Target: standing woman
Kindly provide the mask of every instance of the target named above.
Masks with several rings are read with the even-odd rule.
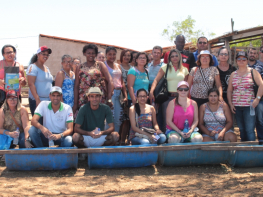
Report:
[[[121,52],[120,59],[121,64],[120,67],[122,72],[122,76],[126,89],[127,94],[128,94],[127,77],[129,69],[132,67],[129,63],[131,59],[131,54],[129,50],[125,49]],[[130,127],[129,114],[129,108],[127,103],[124,103],[123,110],[122,120],[122,124],[120,128],[120,143],[121,145],[125,145],[125,141]]]
[[[103,62],[97,61],[95,59],[98,53],[98,48],[96,45],[92,44],[88,44],[83,47],[83,54],[86,58],[86,62],[81,65],[82,66],[77,67],[75,75],[76,75],[75,81],[74,94],[74,101],[73,112],[76,113],[76,111],[83,105],[87,102],[85,94],[89,92],[88,91],[90,87],[99,87],[103,94],[102,96],[102,100],[101,102],[108,105],[112,108],[112,103],[111,98],[112,94],[113,86],[112,80],[107,68]]]
[[[261,76],[256,70],[248,67],[248,58],[246,52],[241,51],[237,53],[236,60],[238,66],[238,70],[232,73],[230,77],[229,82],[227,93],[228,102],[231,110],[235,115],[236,121],[239,128],[240,132],[241,141],[255,141],[255,123],[256,119],[255,115],[250,115],[250,108],[251,100],[253,100],[253,105],[252,103],[253,108],[256,108],[262,96],[263,92],[263,84]],[[256,96],[254,95],[253,84],[254,86],[253,77],[255,82],[259,88]],[[252,78],[252,73],[254,74]]]
[[[63,56],[62,57],[62,68],[57,74],[55,80],[55,86],[58,86],[62,88],[62,102],[63,102],[73,107],[74,103],[74,89],[75,75],[73,71],[71,71],[71,69],[70,65],[72,62],[72,57],[69,55],[65,55]]]
[[[139,52],[134,51],[132,52],[131,53],[131,57],[130,64],[131,66],[135,66],[135,60],[138,53]],[[148,62],[148,61],[147,60],[147,62]]]
[[[80,67],[81,62],[80,58],[73,58],[73,60],[72,64],[71,69],[74,73],[75,75],[76,69],[79,65]]]
[[[198,108],[203,104],[207,102],[208,102],[208,90],[214,87],[214,83],[218,89],[220,94],[219,99],[222,103],[223,100],[222,95],[222,87],[219,75],[219,71],[218,70],[214,65],[213,58],[209,51],[205,50],[204,50],[202,51],[201,51],[196,62],[197,66],[197,67],[192,68],[188,78],[188,83],[190,87],[190,94],[192,99],[197,102]]]
[[[122,110],[120,102],[120,98],[121,90],[124,96],[124,102],[128,103],[127,102],[127,94],[125,85],[123,80],[122,75],[121,69],[119,64],[113,62],[116,60],[116,56],[117,52],[116,48],[112,47],[108,47],[106,50],[106,59],[105,64],[112,78],[114,87],[114,93],[111,99],[113,103],[113,108],[112,110],[113,114],[115,131],[119,132],[121,124],[121,118],[122,120],[121,113],[122,115]]]
[[[182,62],[182,57],[180,51],[176,49],[174,49],[170,51],[168,58],[168,64],[166,64],[162,66],[152,84],[149,97],[151,102],[155,100],[154,95],[154,91],[156,87],[159,82],[165,75],[167,69],[168,69],[167,74],[167,83],[169,95],[169,99],[165,102],[163,103],[161,107],[163,124],[162,128],[161,128],[164,133],[166,129],[166,110],[169,103],[172,100],[178,95],[177,90],[177,86],[180,81],[187,80],[188,76],[189,73],[187,68],[183,67]]]
[[[0,61],[0,90],[5,90],[4,76],[5,72],[4,71],[4,67],[19,67],[19,89],[18,94],[20,102],[21,102],[21,87],[25,86],[26,84],[26,80],[24,70],[24,66],[14,60],[16,60],[16,49],[14,46],[10,45],[6,45],[2,47],[2,50],[3,60]]]
[[[41,101],[45,100],[49,100],[49,93],[52,86],[53,78],[52,74],[50,72],[49,68],[43,64],[48,60],[48,58],[52,52],[52,50],[46,46],[43,46],[38,49],[36,54],[31,58],[30,63],[30,64],[27,70],[27,74],[29,90],[29,103],[30,109],[32,116],[34,115],[34,111]]]
[[[227,92],[228,84],[231,73],[237,70],[236,67],[235,67],[230,64],[229,63],[229,52],[227,48],[225,47],[221,47],[218,52],[219,64],[217,67],[217,68],[219,72],[220,79],[222,87],[223,95],[224,103],[225,101],[228,105],[227,95]]]
[[[149,81],[148,72],[145,67],[147,66],[148,62],[148,58],[147,53],[143,52],[139,52],[136,57],[135,60],[135,64],[128,72],[128,78],[127,76],[128,82],[127,81],[128,87],[128,105],[130,108],[131,104],[135,105],[136,101],[136,93],[138,90],[143,88],[144,89],[147,91],[148,91],[149,85]]]

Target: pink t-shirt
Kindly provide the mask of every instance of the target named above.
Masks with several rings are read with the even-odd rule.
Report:
[[[4,72],[4,67],[7,66],[5,62],[5,60],[1,60],[0,63],[0,79],[3,80],[4,80],[5,73]],[[21,93],[21,87],[19,84],[19,88],[18,95],[22,94]],[[16,62],[16,65],[14,66],[19,67],[20,65],[20,63]],[[0,86],[1,91],[2,90],[5,90],[4,86]],[[21,72],[19,72],[19,78],[23,77],[22,76]]]
[[[187,119],[189,123],[189,127],[191,127],[194,119],[194,106],[192,105],[192,101],[191,99],[190,104],[187,108],[186,113],[183,108],[175,103],[174,111],[173,118],[173,122],[178,129],[183,130],[184,128],[184,124],[186,119]],[[167,124],[167,129],[171,130],[171,126],[170,128]],[[175,102],[175,100],[173,101]]]

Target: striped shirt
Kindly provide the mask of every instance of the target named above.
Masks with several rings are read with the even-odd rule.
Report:
[[[232,83],[233,87],[232,102],[234,106],[241,106],[243,107],[250,106],[250,101],[255,99],[253,87],[254,83],[250,72],[242,76],[239,76],[235,70]]]

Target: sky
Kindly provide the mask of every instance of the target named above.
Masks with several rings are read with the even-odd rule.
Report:
[[[205,32],[212,32],[216,33],[216,37],[231,31],[231,17],[235,21],[234,30],[240,30],[257,26],[263,25],[263,21],[260,16],[262,12],[263,4],[263,0],[252,0],[248,1],[240,0],[222,0],[218,1],[206,0],[186,0],[182,1],[174,0],[134,0],[130,1],[120,0],[47,0],[43,1],[29,0],[16,0],[8,1],[0,0],[1,10],[0,46],[7,44],[11,44],[18,47],[17,60],[24,65],[27,65],[31,57],[36,51],[38,47],[38,35],[41,34],[108,44],[134,49],[139,51],[148,50],[157,45],[164,47],[174,45],[166,38],[161,35],[164,29],[175,21],[185,20],[189,14],[196,21],[195,30],[200,29]]]

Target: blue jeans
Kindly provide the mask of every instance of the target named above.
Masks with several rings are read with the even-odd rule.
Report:
[[[37,127],[31,126],[31,128],[29,130],[29,134],[33,144],[36,148],[41,147],[49,147],[49,141],[44,135],[41,131],[42,130],[35,128]],[[55,141],[54,142],[55,145],[59,145],[61,147],[69,147],[73,146],[72,137],[73,136],[67,136]]]
[[[19,148],[25,148],[25,136],[24,132],[20,132],[19,138],[18,141]],[[13,146],[13,142],[12,140],[10,147],[11,148],[15,147]]]
[[[256,128],[258,140],[263,140],[263,101],[260,101],[257,107],[256,108],[255,115],[256,113]]]
[[[114,125],[115,131],[119,133],[120,127],[122,123],[121,119],[122,111],[123,110],[120,103],[120,98],[121,90],[118,90],[114,89],[114,94],[111,99],[113,104],[113,108],[112,110],[114,122]]]
[[[235,106],[236,111],[235,116],[237,124],[239,128],[240,132],[241,141],[255,141],[255,127],[256,117],[250,115],[250,107],[243,107]]]
[[[131,138],[132,145],[140,145],[151,144],[151,143],[148,139],[136,137],[135,136],[132,140]],[[159,138],[160,137],[158,141],[157,140],[157,144],[161,144],[165,143],[166,139],[166,136],[162,133],[163,134],[159,134]]]

